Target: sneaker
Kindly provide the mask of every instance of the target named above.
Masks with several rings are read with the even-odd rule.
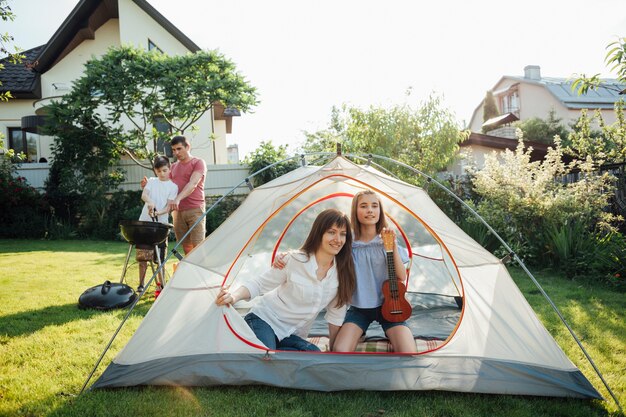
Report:
[[[162,290],[161,286],[159,285],[158,284],[155,290],[154,295],[155,301],[158,298]]]
[[[139,285],[137,288],[137,293],[143,293],[144,289],[143,285]]]

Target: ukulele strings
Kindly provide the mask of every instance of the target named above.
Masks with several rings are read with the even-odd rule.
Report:
[[[395,269],[393,261],[393,252],[386,251],[386,256],[388,269],[388,273],[389,285],[392,301],[392,311],[399,311],[398,288],[396,279],[395,274]]]

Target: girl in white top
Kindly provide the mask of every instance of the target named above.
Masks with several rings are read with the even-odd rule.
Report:
[[[318,215],[305,242],[299,251],[290,252],[285,259],[287,265],[282,269],[273,268],[260,276],[245,282],[237,289],[231,292],[225,287],[217,294],[216,305],[231,305],[242,299],[247,300],[263,294],[260,300],[244,318],[260,341],[271,350],[298,350],[319,351],[318,347],[305,340],[311,326],[320,311],[326,307],[327,312],[324,318],[328,321],[331,347],[344,318],[347,306],[355,287],[355,277],[351,249],[352,238],[349,218],[337,209],[328,209]]]

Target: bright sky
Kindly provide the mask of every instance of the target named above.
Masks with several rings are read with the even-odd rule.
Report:
[[[444,103],[464,126],[487,91],[504,75],[522,76],[525,65],[539,65],[543,76],[568,77],[575,73],[600,74],[613,78],[604,64],[607,44],[626,34],[626,17],[623,0],[528,0],[513,3],[496,0],[449,0],[427,1],[405,0],[297,0],[147,0],[202,49],[218,49],[237,64],[238,69],[258,90],[261,102],[254,112],[235,119],[228,144],[238,143],[241,158],[264,141],[271,140],[275,145],[288,143],[291,154],[303,140],[302,130],[313,131],[327,127],[332,106],[344,103],[363,107],[401,103],[418,104],[432,92],[444,97]],[[78,0],[8,0],[17,20],[8,24],[3,22],[0,31],[12,33],[18,46],[27,49],[46,43],[76,4]],[[404,95],[410,87],[411,96]]]

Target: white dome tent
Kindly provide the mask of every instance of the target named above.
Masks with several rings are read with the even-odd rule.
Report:
[[[356,164],[339,153],[322,166],[304,165],[253,190],[237,210],[183,260],[131,339],[91,388],[121,387],[143,385],[205,386],[258,384],[323,391],[350,390],[444,390],[466,392],[597,398],[602,397],[582,373],[565,355],[539,320],[509,275],[504,264],[471,238],[442,212],[423,189],[403,182],[370,166]],[[366,350],[352,353],[273,351],[263,346],[243,320],[249,304],[240,302],[234,307],[219,307],[213,302],[221,287],[227,285],[235,286],[245,278],[268,269],[276,252],[299,247],[317,213],[331,206],[349,213],[352,195],[363,189],[372,189],[382,198],[385,211],[411,257],[407,282],[407,297],[414,307],[411,321],[419,354],[399,354]],[[323,326],[312,329],[311,340],[324,341]],[[103,353],[83,386],[84,390],[103,357]],[[380,335],[375,328],[370,338],[380,345]],[[512,251],[514,259],[524,265]]]

